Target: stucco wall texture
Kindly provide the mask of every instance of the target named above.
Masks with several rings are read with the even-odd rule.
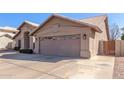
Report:
[[[28,41],[26,36],[25,38],[25,33],[28,33],[29,31],[29,33],[35,29],[37,28],[35,26],[27,25],[29,24],[25,24],[20,28],[20,32],[21,31],[19,35],[15,37],[14,41],[15,43],[16,41],[15,46],[18,46],[18,40],[21,40],[21,49],[25,49],[26,48],[27,49],[28,48],[33,50],[33,46],[34,40],[33,36],[27,35],[29,38],[29,39]],[[30,45],[27,45],[28,44]],[[28,46],[30,47],[27,47]]]
[[[83,28],[83,26],[70,21],[58,18],[53,18],[48,22],[33,35],[37,38],[37,39],[35,43],[35,53],[39,53],[40,48],[39,45],[39,39],[40,37],[53,36],[60,36],[67,35],[80,34],[81,38],[80,39],[80,57],[84,57],[89,58],[92,56],[94,56],[98,54],[99,50],[99,41],[102,40],[108,40],[107,35],[106,25],[104,20],[106,19],[104,17],[100,17],[99,20],[93,19],[95,20],[91,20],[92,23],[97,24],[98,24],[102,31],[102,33],[95,32],[94,30],[84,26]],[[83,36],[85,34],[86,34],[86,38],[84,41]],[[58,22],[61,26],[59,27],[57,26]],[[55,41],[50,41],[53,42]],[[41,40],[40,42],[42,42]]]
[[[0,37],[0,49],[12,49],[13,45],[12,44],[13,40],[5,36],[1,36],[3,37]]]
[[[35,27],[27,24],[25,24],[18,30],[21,30],[20,34],[14,40],[16,44],[14,45],[18,46],[18,40],[21,40],[21,49],[27,48],[28,45],[25,44],[29,44],[29,48],[34,50],[34,53],[46,54],[51,55],[58,55],[62,56],[60,54],[67,56],[77,56],[85,58],[89,58],[98,54],[102,50],[99,50],[100,41],[106,41],[109,39],[108,34],[108,29],[107,16],[97,16],[95,17],[78,20],[76,22],[68,20],[67,18],[63,17],[59,17],[53,16],[44,23],[42,27],[38,28],[38,29],[34,34],[29,36],[29,38],[25,38],[25,35],[23,35],[27,32],[32,33],[32,31],[36,29],[36,25]],[[76,40],[71,40],[73,39],[67,40],[47,40],[45,41],[40,38],[47,37],[63,36],[68,36],[70,35],[80,35],[80,38]],[[97,32],[96,29],[93,28],[93,25],[96,27],[98,27],[100,31]],[[89,25],[87,26],[79,23],[81,22],[85,24],[90,24],[90,26]],[[35,49],[34,47],[33,42],[35,42]],[[86,35],[86,38],[84,38],[84,35]],[[76,47],[73,49],[74,45]],[[91,26],[92,24],[92,27],[89,27]],[[70,46],[69,45],[70,42]],[[70,49],[68,48],[70,47]],[[28,39],[30,40],[27,40]]]

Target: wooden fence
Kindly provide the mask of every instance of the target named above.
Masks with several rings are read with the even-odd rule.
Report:
[[[123,56],[124,58],[124,40],[116,40],[115,43],[115,56]]]
[[[115,41],[114,40],[112,41],[100,41],[100,46],[99,49],[100,47],[99,51],[100,49],[99,53],[102,55],[115,55]]]

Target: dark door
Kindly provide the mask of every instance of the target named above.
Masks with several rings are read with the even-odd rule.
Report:
[[[18,47],[21,48],[21,40],[18,40]]]

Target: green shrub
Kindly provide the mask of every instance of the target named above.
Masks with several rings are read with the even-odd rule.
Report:
[[[32,54],[33,52],[33,50],[31,49],[20,49],[19,52],[21,53]]]
[[[121,40],[124,40],[124,33],[121,37]]]
[[[19,51],[20,49],[20,47],[14,47],[14,50]]]

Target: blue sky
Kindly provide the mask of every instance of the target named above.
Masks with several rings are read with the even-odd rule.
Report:
[[[41,23],[48,18],[51,14],[49,13],[1,13],[0,16],[0,26],[6,26],[17,27],[25,20],[26,20],[36,23],[40,24]],[[110,13],[108,14],[107,14],[109,18],[109,25],[112,25],[110,24],[115,23],[119,25],[119,27],[124,27],[124,13]],[[102,13],[61,13],[61,15],[62,15],[73,18],[78,19],[80,19],[90,17],[101,15],[105,15]]]

